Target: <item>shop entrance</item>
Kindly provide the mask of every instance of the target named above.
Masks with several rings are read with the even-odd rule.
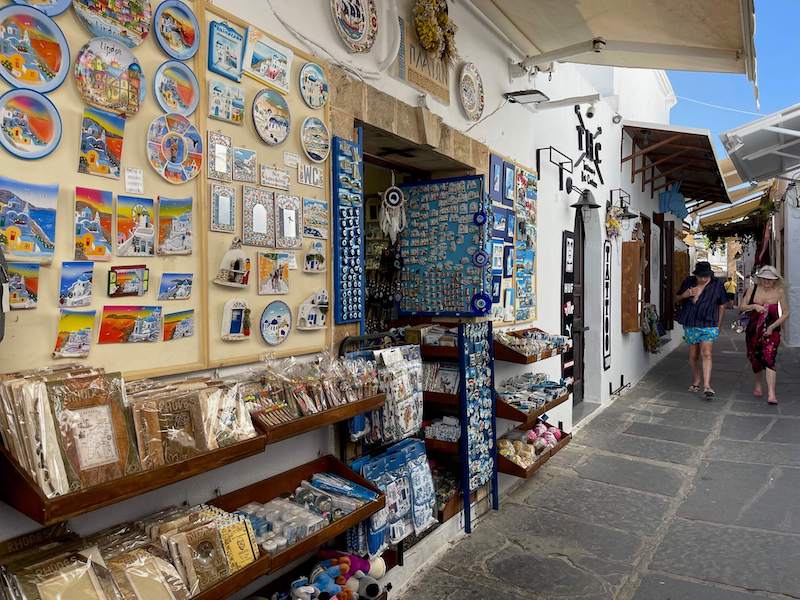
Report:
[[[573,348],[573,406],[584,401],[584,386],[585,364],[584,360],[585,338],[585,332],[589,330],[585,325],[585,228],[582,209],[578,209],[575,214],[574,231],[574,260],[573,303],[574,307],[572,332]]]

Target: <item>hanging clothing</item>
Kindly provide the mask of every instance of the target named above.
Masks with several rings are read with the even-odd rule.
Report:
[[[746,335],[747,355],[754,373],[758,373],[767,368],[775,371],[777,353],[781,339],[779,326],[770,335],[765,336],[766,329],[779,318],[779,303],[762,305],[768,310],[762,314],[755,311],[750,312]]]

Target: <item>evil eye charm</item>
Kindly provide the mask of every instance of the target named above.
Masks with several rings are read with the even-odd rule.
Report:
[[[476,252],[472,257],[472,262],[475,266],[480,268],[484,267],[488,264],[489,258],[488,253],[482,250]]]
[[[384,193],[383,199],[385,204],[390,208],[398,208],[403,205],[405,199],[403,193],[399,188],[395,186],[390,186]]]
[[[487,212],[483,211],[474,212],[473,219],[474,224],[478,226],[482,226],[486,224],[487,220]]]
[[[491,307],[491,297],[485,293],[481,292],[473,295],[471,302],[471,307],[474,312],[482,315],[488,313]]]

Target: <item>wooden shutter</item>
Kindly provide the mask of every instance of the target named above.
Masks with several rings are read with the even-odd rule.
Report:
[[[673,255],[673,268],[672,275],[673,297],[676,295],[682,283],[689,274],[689,263],[690,263],[688,251],[675,251]],[[674,316],[677,316],[677,312],[680,305],[681,304],[673,302]]]
[[[623,333],[641,332],[640,319],[641,308],[640,304],[644,259],[645,244],[641,242],[635,241],[633,242],[623,242],[622,247],[622,254],[621,261],[622,265],[621,282],[621,321]]]

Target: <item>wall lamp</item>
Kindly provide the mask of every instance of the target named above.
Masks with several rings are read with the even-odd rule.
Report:
[[[546,151],[546,157],[549,162],[557,167],[559,171],[559,191],[564,191],[565,187],[565,180],[564,173],[573,174],[573,163],[572,159],[552,146],[537,149],[536,154],[536,169],[541,179],[542,167],[541,169],[542,155]],[[571,178],[567,178],[571,182]]]

